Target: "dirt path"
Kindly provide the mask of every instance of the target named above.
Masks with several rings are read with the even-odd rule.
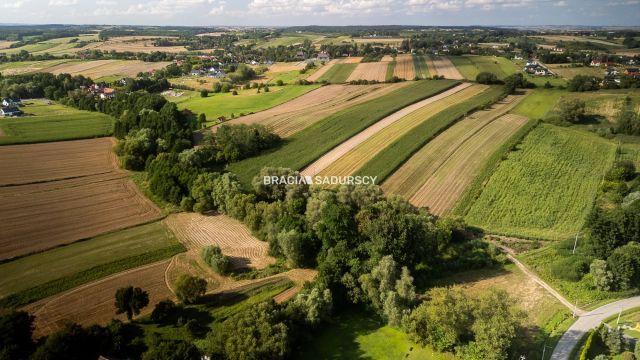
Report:
[[[372,125],[366,129],[350,138],[321,157],[305,168],[301,173],[305,176],[313,176],[319,173],[347,153],[386,127],[401,119],[403,117],[427,105],[442,99],[458,92],[470,86],[470,83],[463,83],[451,89],[408,106],[388,116]]]

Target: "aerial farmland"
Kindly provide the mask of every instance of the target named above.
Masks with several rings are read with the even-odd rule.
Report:
[[[640,293],[640,57],[640,31],[619,11],[614,27],[515,26],[345,25],[378,22],[375,12],[394,22],[396,5],[408,9],[404,22],[424,23],[431,15],[448,22],[452,9],[417,3],[327,1],[312,5],[200,1],[129,5],[99,2],[94,10],[79,2],[63,15],[70,19],[85,13],[86,20],[55,21],[64,25],[36,25],[39,14],[19,5],[4,7],[0,13],[34,25],[0,25],[0,307],[0,359],[194,359],[327,359],[556,360],[589,359],[638,360]],[[487,24],[532,19],[518,6],[481,6],[471,0],[454,11]],[[560,2],[547,16],[553,24],[557,13],[579,24],[585,19]],[[210,18],[241,23],[237,26],[198,26],[205,13]],[[54,15],[69,3],[32,4]],[[157,25],[74,25],[95,21],[107,24],[117,15],[120,23],[147,23]],[[328,25],[309,25],[299,14],[312,15]],[[275,26],[255,26],[253,17],[280,22]],[[632,5],[620,3],[602,10],[611,14]],[[533,1],[523,8],[541,10]],[[31,22],[15,12],[31,13]]]

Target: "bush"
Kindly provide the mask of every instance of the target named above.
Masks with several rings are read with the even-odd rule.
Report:
[[[237,90],[233,90],[232,93],[232,95],[235,95],[233,96],[237,95],[238,95],[238,94]]]
[[[174,318],[177,313],[178,308],[174,302],[168,299],[161,301],[155,305],[154,309],[151,314],[150,317],[153,322],[161,324],[163,323],[167,323]]]
[[[200,96],[204,98],[208,97],[208,90],[204,89],[203,88],[200,92]]]
[[[476,82],[480,83],[481,84],[486,84],[488,85],[501,83],[495,74],[488,72],[480,72],[476,77]]]
[[[205,293],[207,285],[206,280],[200,278],[184,274],[179,276],[176,282],[176,295],[179,300],[187,304],[190,304],[195,302]]]
[[[215,272],[222,275],[227,274],[230,269],[231,265],[230,259],[226,256],[222,254],[220,247],[211,245],[206,247],[202,251],[202,257],[206,264],[210,266]]]
[[[584,275],[589,269],[589,262],[584,258],[577,256],[570,256],[558,260],[551,264],[551,271],[556,278],[572,281],[577,281],[581,280]]]

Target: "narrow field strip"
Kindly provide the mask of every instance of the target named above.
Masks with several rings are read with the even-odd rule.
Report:
[[[343,60],[343,61],[334,65],[323,74],[317,81],[337,84],[346,82],[347,80],[358,65],[357,63],[348,63]]]
[[[290,137],[286,143],[276,150],[234,163],[229,166],[229,170],[237,175],[244,186],[250,186],[253,177],[257,175],[264,166],[283,167],[299,170],[305,167],[336,146],[387,116],[405,107],[441,92],[456,86],[459,82],[448,80],[440,80],[436,81],[425,81],[411,82],[385,95],[347,108],[330,115]]]
[[[383,82],[386,80],[387,69],[389,62],[371,62],[369,63],[359,63],[357,66],[349,76],[346,81],[348,82],[360,80],[365,80]]]
[[[414,64],[413,55],[411,54],[401,54],[396,57],[396,64],[394,72],[394,76],[396,76],[399,78],[407,80],[412,80],[416,77],[416,73]]]
[[[447,107],[436,114],[427,121],[423,122],[402,136],[386,147],[384,151],[380,152],[357,171],[354,175],[359,175],[376,176],[378,183],[382,182],[404,163],[408,159],[425,145],[458,121],[474,111],[488,107],[495,103],[503,97],[503,89],[499,86],[493,86],[467,100]]]
[[[307,78],[308,79],[305,80],[314,82],[317,81],[335,65],[339,63],[341,61],[338,59],[334,59],[332,60],[331,60]]]
[[[432,57],[433,70],[430,69],[432,73],[435,73],[436,75],[443,76],[447,79],[455,79],[460,80],[465,79],[464,77],[458,70],[449,58],[440,56]]]
[[[406,107],[386,117],[344,142],[327,153],[304,169],[301,173],[306,176],[313,176],[323,171],[332,164],[362,143],[372,137],[383,129],[410,114],[428,105],[447,97],[471,86],[469,83],[464,83],[453,88]]]
[[[419,78],[424,79],[430,78],[431,76],[424,56],[420,55],[414,55],[413,58],[416,74]]]
[[[435,170],[423,185],[410,199],[411,204],[422,207],[429,207],[432,213],[442,215],[450,213],[468,186],[482,169],[486,161],[499,149],[502,142],[507,140],[528,122],[528,118],[512,114],[500,117],[486,126],[460,146],[440,167]]]
[[[514,107],[522,97],[510,96],[493,105],[491,109],[479,111],[461,120],[431,141],[417,152],[384,182],[383,188],[385,192],[402,196],[408,199],[412,198],[435,172],[467,141],[472,138],[487,125],[494,121]]]
[[[439,112],[444,110],[453,105],[462,102],[471,98],[477,94],[488,89],[488,86],[480,85],[469,85],[463,84],[464,88],[440,99],[436,102],[432,102],[404,115],[382,130],[376,132],[359,143],[352,149],[331,163],[322,170],[316,173],[322,176],[345,176],[353,174],[357,171],[365,164],[388,146],[420,124],[429,120]]]
[[[296,98],[290,101],[269,109],[228,121],[226,124],[263,124],[282,137],[288,137],[326,117],[341,110],[385,95],[407,85],[407,83],[397,83],[395,84],[379,84],[368,86],[346,85],[332,85],[324,86]],[[216,126],[211,129],[214,131],[220,126]]]

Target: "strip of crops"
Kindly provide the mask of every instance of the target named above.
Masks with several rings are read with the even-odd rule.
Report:
[[[467,80],[475,80],[476,76],[481,72],[490,72],[495,74],[499,79],[503,79],[514,73],[518,70],[514,63],[507,59],[501,57],[479,56],[458,56],[450,58],[454,64]]]
[[[326,72],[323,76],[318,79],[319,82],[326,81],[332,83],[344,83],[357,66],[357,63],[341,63],[335,65]]]
[[[430,76],[430,75],[424,56],[420,55],[414,55],[413,57],[414,65],[416,73],[417,76],[423,79],[431,77]]]
[[[528,123],[523,126],[506,141],[499,148],[486,162],[484,167],[478,175],[474,179],[460,199],[453,212],[454,214],[465,215],[472,203],[477,199],[481,192],[484,185],[503,159],[505,158],[507,153],[512,150],[522,141],[525,136],[537,126],[539,122],[531,119]]]
[[[493,87],[461,103],[451,106],[443,110],[428,120],[415,127],[401,137],[397,139],[365,164],[356,172],[356,175],[363,175],[378,176],[377,181],[379,184],[398,168],[417,151],[432,139],[460,119],[470,112],[488,105],[495,102],[503,95],[503,91],[502,87]]]
[[[393,77],[396,65],[397,64],[395,60],[388,63],[388,65],[386,75],[386,81],[390,81]]]
[[[3,119],[1,126],[6,136],[0,136],[0,145],[9,144],[32,143],[91,138],[95,137],[108,136],[112,134],[112,123],[113,119],[107,115],[94,112],[79,111],[75,113],[60,115],[47,115],[23,117]]]
[[[521,237],[557,240],[571,237],[581,228],[592,206],[602,177],[615,159],[616,146],[611,142],[595,135],[579,130],[557,127],[545,124],[530,132],[516,151],[509,153],[508,158],[499,165],[477,200],[472,204],[465,220],[472,225],[484,228],[487,232]]]
[[[309,164],[334,147],[383,118],[400,109],[426,98],[437,94],[458,84],[458,82],[449,80],[440,80],[438,81],[420,81],[412,83],[382,97],[371,100],[343,110],[333,114],[288,138],[282,147],[274,151],[233,164],[229,167],[231,172],[235,173],[245,185],[249,185],[253,177],[258,174],[261,168],[267,166],[287,167],[298,170]]]

